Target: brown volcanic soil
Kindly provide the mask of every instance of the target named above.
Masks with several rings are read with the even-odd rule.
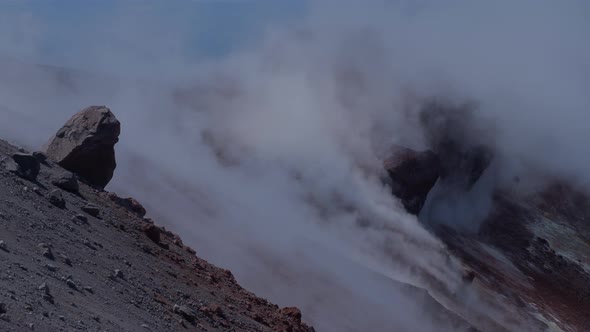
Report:
[[[193,250],[183,245],[179,237],[163,229],[151,227],[151,221],[114,202],[112,194],[94,189],[80,182],[80,194],[73,194],[62,190],[66,205],[64,210],[49,203],[48,194],[55,188],[50,179],[62,170],[57,164],[42,164],[37,182],[29,182],[0,167],[0,239],[6,247],[0,251],[0,331],[156,331],[314,331],[301,322],[301,313],[295,308],[281,308],[245,290],[238,285],[230,272],[216,267],[197,257]],[[0,140],[0,160],[15,152],[17,148]],[[95,205],[101,211],[97,218],[81,210],[88,204]],[[148,238],[160,229],[160,244]],[[48,247],[53,255],[47,254]]]

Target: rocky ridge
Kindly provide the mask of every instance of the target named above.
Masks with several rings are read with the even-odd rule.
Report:
[[[72,118],[50,143],[46,153],[39,152],[31,153],[0,140],[0,309],[0,331],[9,331],[272,331],[301,332],[314,330],[302,322],[301,312],[296,308],[281,308],[251,293],[239,286],[230,271],[220,269],[197,257],[195,250],[183,244],[181,238],[145,217],[146,210],[134,198],[123,198],[101,189],[112,175],[109,167],[96,182],[92,173],[75,173],[86,168],[77,168],[95,149],[79,147],[107,146],[107,156],[111,156],[108,146],[117,142],[112,140],[95,140],[104,133],[104,125],[83,127],[87,121],[77,121],[81,114],[99,115],[94,123],[102,123],[113,114],[103,108],[88,108]],[[68,147],[70,151],[83,151],[75,158],[69,158],[56,140],[75,136],[72,132],[80,133],[77,143]],[[115,121],[106,128],[118,137]],[[109,159],[104,165],[113,165]]]

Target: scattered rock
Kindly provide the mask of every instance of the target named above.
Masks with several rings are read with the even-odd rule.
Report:
[[[86,223],[88,222],[88,218],[85,216],[81,214],[78,214],[74,216],[73,215],[72,219],[75,223],[79,222]]]
[[[38,288],[38,290],[42,291],[43,294],[42,297],[44,300],[52,304],[54,303],[54,299],[51,293],[50,294],[50,290],[46,283],[44,281]]]
[[[36,151],[32,153],[33,157],[39,161],[41,163],[46,163],[47,159],[47,155],[44,153],[40,151]]]
[[[38,290],[40,290],[44,292],[44,294],[48,294],[49,296],[50,292],[49,288],[45,282],[41,284],[38,288]]]
[[[52,272],[56,272],[58,268],[54,265],[50,264],[46,264],[45,266],[48,270]]]
[[[180,237],[176,235],[174,238],[174,239],[173,243],[177,246],[179,247],[183,247],[184,244],[183,243]]]
[[[104,106],[91,106],[73,115],[48,143],[46,151],[48,157],[55,161],[62,167],[79,175],[91,184],[100,188],[104,188],[112,178],[116,165],[114,145],[118,142],[118,137],[120,133],[120,123],[109,109]]]
[[[109,193],[108,196],[112,201],[136,214],[136,215],[140,217],[144,217],[146,213],[145,209],[138,201],[131,197],[125,198],[118,197],[115,193]]]
[[[94,205],[90,204],[88,204],[81,207],[81,210],[94,217],[98,217],[100,213],[100,209]]]
[[[6,158],[2,160],[2,164],[3,163],[6,170],[14,173],[23,178],[35,182],[40,170],[40,164],[38,160],[32,155],[24,153],[14,153],[11,158]]]
[[[210,316],[213,315],[224,318],[226,316],[225,315],[222,308],[218,305],[213,304],[215,305],[205,306],[200,308],[201,311],[206,314]]]
[[[3,167],[5,170],[13,173],[18,174],[19,170],[19,166],[18,165],[13,159],[8,157],[5,157],[1,159],[1,163]]]
[[[6,321],[6,322],[10,322],[10,318],[7,314],[3,313],[4,314],[0,314],[0,319]]]
[[[66,171],[61,171],[51,177],[51,183],[60,188],[69,192],[78,193],[79,189],[79,185],[75,175],[73,173]]]
[[[298,323],[301,323],[302,315],[301,311],[298,308],[294,307],[286,307],[282,309],[281,308],[280,312],[293,319]]]
[[[147,236],[149,239],[156,243],[160,243],[160,229],[156,226],[152,224],[148,224],[143,227],[143,231]]]
[[[41,254],[45,257],[49,259],[54,260],[55,258],[49,245],[44,243],[40,243],[37,247],[41,248]]]
[[[63,258],[65,264],[71,266],[72,266],[72,262],[71,262],[70,258],[69,258],[66,256],[61,257]]]
[[[62,193],[60,189],[55,189],[50,192],[48,196],[49,198],[49,202],[55,206],[61,209],[63,209],[66,207],[66,203]]]
[[[183,305],[179,305],[175,304],[173,308],[174,313],[178,314],[185,318],[185,319],[189,321],[193,321],[196,317],[196,315],[193,310],[192,310],[188,307]]]
[[[66,281],[67,286],[75,290],[77,290],[77,286],[73,280],[69,278],[67,278]]]
[[[115,277],[119,278],[124,279],[124,275],[122,271],[119,269],[115,269],[113,275]]]

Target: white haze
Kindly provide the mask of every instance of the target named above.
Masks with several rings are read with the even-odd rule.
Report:
[[[133,196],[143,203],[157,222],[180,234],[202,257],[233,272],[244,287],[281,305],[296,305],[319,331],[428,331],[455,330],[453,323],[436,321],[425,296],[418,296],[390,278],[424,287],[439,298],[454,293],[461,307],[484,313],[510,328],[500,313],[486,306],[462,280],[459,264],[446,256],[441,244],[400,207],[380,181],[380,152],[393,143],[425,148],[412,101],[425,97],[443,97],[458,101],[473,100],[479,104],[480,120],[495,130],[489,142],[499,149],[500,177],[522,176],[522,166],[533,165],[539,171],[587,180],[590,161],[586,146],[590,101],[589,6],[582,2],[521,1],[476,2],[472,1],[360,3],[341,1],[313,4],[308,17],[297,24],[270,26],[259,42],[223,58],[195,61],[182,55],[183,27],[160,24],[157,14],[124,5],[117,16],[101,19],[101,26],[81,34],[97,41],[91,49],[73,46],[66,53],[85,71],[65,81],[22,63],[44,60],[36,44],[43,40],[43,20],[29,13],[0,13],[0,55],[24,60],[1,65],[0,94],[0,137],[33,148],[41,146],[75,111],[91,104],[107,104],[122,122],[122,134],[117,149],[118,168],[108,189]]]

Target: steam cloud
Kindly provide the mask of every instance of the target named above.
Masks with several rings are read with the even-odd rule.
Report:
[[[368,4],[338,1],[311,5],[306,17],[295,24],[272,24],[257,41],[224,57],[194,61],[183,52],[187,27],[164,20],[155,10],[121,5],[97,25],[78,32],[81,48],[74,41],[58,65],[76,70],[29,65],[46,62],[41,47],[50,38],[43,35],[45,21],[24,9],[0,13],[0,54],[9,58],[0,65],[0,131],[3,137],[33,148],[41,146],[74,111],[91,104],[107,104],[122,122],[122,136],[117,148],[118,167],[109,189],[138,198],[158,222],[179,233],[204,258],[233,271],[241,285],[281,305],[297,305],[318,331],[457,330],[458,322],[437,318],[426,297],[400,282],[421,287],[474,323],[480,315],[510,328],[501,311],[491,308],[461,281],[461,265],[447,255],[441,243],[401,208],[381,181],[380,157],[392,143],[420,149],[429,147],[418,118],[421,100],[438,96],[454,102],[475,101],[478,109],[473,125],[494,133],[476,138],[496,148],[495,174],[485,176],[477,198],[482,205],[473,218],[457,218],[454,208],[451,220],[480,220],[491,190],[516,174],[527,179],[522,169],[588,180],[585,170],[590,168],[586,146],[589,94],[588,3],[536,1],[479,3],[464,1],[373,2]]]

